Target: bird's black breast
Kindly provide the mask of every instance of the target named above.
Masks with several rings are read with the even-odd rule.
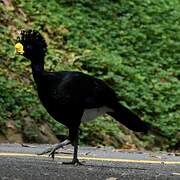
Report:
[[[98,108],[110,104],[114,101],[116,101],[116,96],[113,90],[107,86],[104,82],[100,80],[79,72],[62,72],[58,73],[48,73],[44,74],[39,84],[37,82],[37,88],[39,97],[42,103],[51,116],[60,122],[66,125],[70,122],[73,124],[73,121],[79,119],[79,122],[82,116],[85,109]]]

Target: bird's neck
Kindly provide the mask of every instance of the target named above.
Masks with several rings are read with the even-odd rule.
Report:
[[[40,82],[43,75],[45,71],[44,68],[44,60],[39,61],[33,62],[31,64],[32,72],[34,79],[37,85],[39,82]]]

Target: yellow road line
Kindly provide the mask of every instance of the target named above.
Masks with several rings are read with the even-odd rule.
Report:
[[[135,163],[139,163],[152,164],[158,164],[175,165],[180,165],[180,161],[167,161],[151,160],[142,160],[130,159],[126,159],[110,158],[93,157],[89,157],[79,156],[79,159],[82,160],[89,160],[100,161],[117,162]],[[1,152],[0,155],[1,156],[5,156],[22,157],[49,157],[46,155],[41,155],[39,156],[35,154],[21,153],[6,153]],[[72,159],[72,156],[66,156],[56,155],[56,158],[65,159]]]

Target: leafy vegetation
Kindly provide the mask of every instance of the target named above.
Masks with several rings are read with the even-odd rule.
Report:
[[[18,30],[34,28],[41,31],[47,40],[49,49],[46,61],[46,69],[56,71],[65,70],[79,70],[100,78],[107,82],[112,87],[113,87],[121,98],[121,102],[128,106],[138,114],[143,119],[162,129],[165,135],[163,143],[157,143],[157,136],[153,135],[149,135],[139,141],[135,140],[131,142],[141,147],[152,148],[155,146],[161,149],[177,149],[179,146],[180,138],[180,89],[179,76],[180,71],[179,66],[180,62],[180,4],[179,0],[161,0],[157,1],[153,0],[120,0],[116,1],[106,0],[93,1],[85,0],[51,0],[45,3],[43,0],[33,1],[16,0],[16,1],[5,0],[0,3],[0,104],[0,133],[6,134],[8,120],[13,120],[17,129],[23,131],[24,118],[30,118],[37,124],[48,121],[57,137],[62,138],[67,133],[64,127],[51,119],[40,104],[36,94],[28,61],[21,57],[14,56],[14,45],[17,35]],[[104,117],[83,126],[81,138],[81,142],[87,144],[106,144],[121,147],[128,139],[123,127],[119,128],[118,124],[107,117]],[[36,136],[32,133],[30,137],[27,133],[23,132],[25,141],[37,141]]]

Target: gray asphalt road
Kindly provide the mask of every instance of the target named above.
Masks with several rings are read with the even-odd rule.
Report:
[[[118,151],[111,148],[98,148],[82,147],[80,148],[79,157],[81,161],[85,161],[83,166],[63,165],[60,163],[63,161],[70,161],[72,156],[72,147],[69,146],[67,149],[60,150],[56,156],[54,161],[47,156],[38,156],[35,154],[44,150],[42,149],[49,147],[48,145],[30,145],[30,147],[22,147],[21,145],[5,144],[0,144],[0,180],[31,180],[29,179],[37,180],[54,180],[58,179],[63,180],[87,180],[117,180],[115,179],[124,180],[140,180],[142,179],[147,180],[151,179],[164,180],[169,179],[176,180],[180,180],[180,157],[178,155],[164,153],[164,152],[157,153],[145,152],[136,152],[128,151],[130,152]]]

